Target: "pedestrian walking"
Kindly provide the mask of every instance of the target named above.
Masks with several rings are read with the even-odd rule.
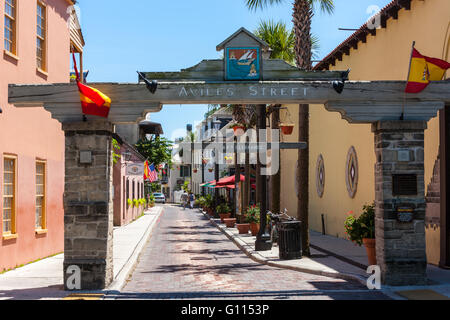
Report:
[[[183,209],[185,209],[187,205],[188,201],[188,195],[187,193],[183,193],[181,197],[181,198]]]
[[[194,208],[195,198],[194,194],[192,192],[189,194],[190,208],[192,209]]]

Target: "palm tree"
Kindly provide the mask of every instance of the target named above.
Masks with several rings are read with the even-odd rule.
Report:
[[[313,53],[311,27],[315,6],[319,6],[322,11],[331,14],[334,10],[334,4],[333,0],[294,0],[293,7],[293,19],[295,38],[296,63],[298,68],[308,70],[312,69],[312,59]],[[308,220],[309,192],[309,146],[307,149],[299,150],[297,174],[298,188],[298,217],[302,222],[302,242],[303,252],[306,256],[310,255],[309,244],[309,225]],[[309,104],[301,104],[299,107],[299,141],[303,141],[309,144]],[[286,0],[245,0],[248,8],[252,10],[263,9],[270,5],[279,4]]]
[[[271,57],[273,59],[281,59],[291,64],[295,65],[295,35],[293,30],[288,30],[286,24],[280,21],[276,23],[271,20],[267,21],[261,21],[258,26],[257,29],[254,33],[256,36],[263,40],[269,45],[272,50]]]

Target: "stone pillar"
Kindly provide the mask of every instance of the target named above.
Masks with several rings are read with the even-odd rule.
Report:
[[[381,121],[373,124],[371,129],[374,133],[376,158],[375,173],[375,206],[376,242],[377,262],[381,269],[383,285],[421,285],[426,283],[426,265],[425,226],[424,222],[425,216],[424,167],[424,131],[427,125],[425,121]]]
[[[67,281],[75,265],[81,270],[81,290],[88,290],[103,289],[109,285],[113,279],[113,223],[112,180],[112,138],[113,126],[110,122],[98,120],[100,121],[92,121],[62,124],[65,135],[65,179],[64,202],[64,279],[65,289],[74,289],[67,287]]]

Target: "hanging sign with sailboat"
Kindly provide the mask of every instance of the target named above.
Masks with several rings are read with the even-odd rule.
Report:
[[[258,47],[251,47],[247,48],[226,48],[227,70],[227,79],[232,80],[260,80],[260,55]]]

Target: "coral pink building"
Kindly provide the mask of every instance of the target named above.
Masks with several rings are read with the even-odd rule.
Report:
[[[0,109],[0,196],[0,272],[43,257],[62,252],[64,245],[63,237],[64,229],[63,197],[64,183],[64,135],[59,122],[51,118],[50,113],[41,108],[27,108],[21,109],[8,104],[8,84],[56,83],[69,82],[70,68],[70,47],[80,54],[84,44],[81,31],[74,26],[78,20],[71,7],[76,1],[64,0],[0,0]]]
[[[114,200],[113,199],[114,207],[114,226],[122,226],[128,224],[141,215],[144,209],[143,205],[139,206],[129,205],[129,201],[137,200],[145,198],[144,191],[144,181],[142,172],[134,173],[132,172],[133,165],[138,165],[143,166],[146,159],[129,143],[123,140],[119,140],[120,150],[119,152],[121,156],[114,165],[113,170]]]

